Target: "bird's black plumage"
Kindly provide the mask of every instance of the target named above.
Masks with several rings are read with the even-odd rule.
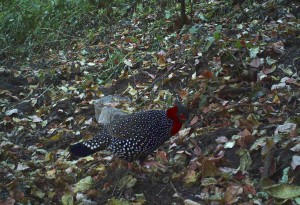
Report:
[[[163,110],[151,110],[149,111],[140,112],[129,115],[119,117],[106,126],[94,137],[88,141],[78,143],[70,146],[70,151],[73,156],[84,157],[100,150],[106,149],[110,150],[119,158],[124,159],[130,162],[136,159],[144,159],[166,141],[174,134],[174,125],[177,125],[175,132],[178,132],[182,124],[176,119],[177,113],[169,117],[167,111]],[[176,106],[177,112],[178,108]]]

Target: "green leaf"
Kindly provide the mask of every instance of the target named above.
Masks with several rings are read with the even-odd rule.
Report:
[[[202,14],[204,13],[199,13],[198,18],[202,20],[203,21],[207,21],[206,17]]]
[[[135,201],[141,204],[145,204],[146,200],[145,196],[143,195],[145,194],[135,194],[136,201],[135,199]]]
[[[270,65],[271,65],[277,62],[277,60],[271,59],[271,58],[269,55],[266,59],[267,64]]]
[[[128,189],[133,187],[136,184],[137,180],[137,179],[130,175],[127,175],[125,176],[119,181],[117,186],[118,186],[119,189],[125,188],[124,187]]]
[[[93,185],[93,180],[91,176],[88,176],[84,178],[79,181],[75,186],[74,190],[75,194],[77,192],[84,191],[90,189]]]
[[[122,199],[118,199],[112,198],[113,199],[109,199],[107,203],[107,205],[130,205],[131,203],[130,202],[126,200],[121,198]]]
[[[165,13],[165,17],[166,19],[170,19],[171,15],[172,16],[170,11],[168,10],[166,10]]]
[[[300,196],[300,186],[291,185],[285,184],[278,184],[271,186],[267,187],[267,192],[273,197],[281,199],[292,199]]]
[[[73,199],[73,197],[71,193],[69,192],[67,193],[65,193],[62,197],[62,201],[63,205],[73,205],[74,204]]]
[[[222,28],[222,25],[218,25],[217,27],[216,25],[216,29],[215,33],[220,33]]]
[[[204,48],[204,52],[208,51],[208,50],[211,46],[215,40],[215,38],[213,37],[208,37],[207,40],[208,41],[205,47]]]
[[[199,26],[197,25],[192,26],[189,30],[189,33],[194,34],[198,32],[199,28]]]
[[[241,171],[246,171],[250,169],[252,162],[250,155],[248,150],[244,149],[242,150],[241,150],[237,153],[241,156],[240,160],[240,164],[238,169]]]
[[[225,149],[229,148],[233,148],[235,144],[235,141],[228,141],[230,142],[226,142],[224,146]]]
[[[218,183],[218,182],[215,178],[209,177],[210,178],[206,178],[202,179],[201,184],[203,186],[208,186],[213,185]]]
[[[282,183],[287,183],[288,181],[288,173],[290,169],[290,167],[288,167],[283,170],[283,175],[280,181]]]
[[[184,178],[184,181],[186,185],[191,185],[197,182],[199,178],[201,173],[200,172],[196,172],[193,170],[190,171],[189,170]]]
[[[45,194],[42,190],[35,188],[31,190],[31,194],[41,199],[44,198]]]

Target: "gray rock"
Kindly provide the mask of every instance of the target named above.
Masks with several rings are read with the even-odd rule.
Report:
[[[124,115],[129,114],[119,109],[114,107],[122,103],[131,103],[131,102],[130,98],[126,97],[122,97],[118,95],[108,95],[110,96],[106,96],[94,101],[95,111],[95,115],[97,122],[103,125],[105,125],[109,123],[114,119],[121,115]]]

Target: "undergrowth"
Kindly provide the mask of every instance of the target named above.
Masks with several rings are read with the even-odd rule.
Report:
[[[161,29],[172,25],[180,11],[180,4],[176,0],[161,1],[152,0],[148,1],[140,0],[117,0],[113,1],[107,0],[53,0],[49,1],[37,0],[12,0],[0,2],[0,61],[6,58],[22,58],[42,55],[48,49],[62,49],[68,46],[73,45],[77,42],[82,42],[88,44],[95,44],[105,38],[109,41],[110,37],[107,33],[114,33],[114,28],[118,23],[124,26],[132,20],[137,19],[143,23],[143,31],[136,31],[142,33],[149,33],[149,35],[157,39],[158,47],[160,46],[160,39],[164,39],[166,29]],[[198,2],[186,1],[186,11],[189,18],[194,18],[189,15],[194,12],[196,17],[202,19],[202,23],[210,21],[217,21],[216,15],[221,13],[224,18],[234,14],[232,6],[233,1],[227,1],[226,3],[201,1]],[[248,0],[241,4],[252,4],[252,0]],[[240,20],[244,20],[241,16]]]
[[[120,0],[112,2],[107,0],[67,0],[69,1],[59,0],[46,1],[40,0],[14,0],[0,3],[0,54],[5,55],[4,58],[8,56],[26,57],[40,53],[45,49],[49,49],[62,48],[84,37],[89,41],[93,41],[94,36],[93,34],[99,31],[103,31],[110,24],[117,20],[121,19],[131,6],[131,2],[127,4],[125,0]],[[121,9],[115,6],[123,7]]]

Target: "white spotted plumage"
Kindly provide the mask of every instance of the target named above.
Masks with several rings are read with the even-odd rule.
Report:
[[[171,137],[171,132],[173,125],[173,120],[167,117],[167,111],[161,110],[149,110],[151,111],[140,112],[129,115],[119,117],[119,118],[113,121],[102,129],[94,138],[88,141],[76,144],[71,146],[71,152],[76,155],[78,153],[78,156],[85,156],[93,153],[99,150],[108,149],[112,151],[117,157],[130,161],[137,159],[143,160],[150,154],[152,153],[161,145]],[[82,154],[78,152],[88,152],[86,154]]]

